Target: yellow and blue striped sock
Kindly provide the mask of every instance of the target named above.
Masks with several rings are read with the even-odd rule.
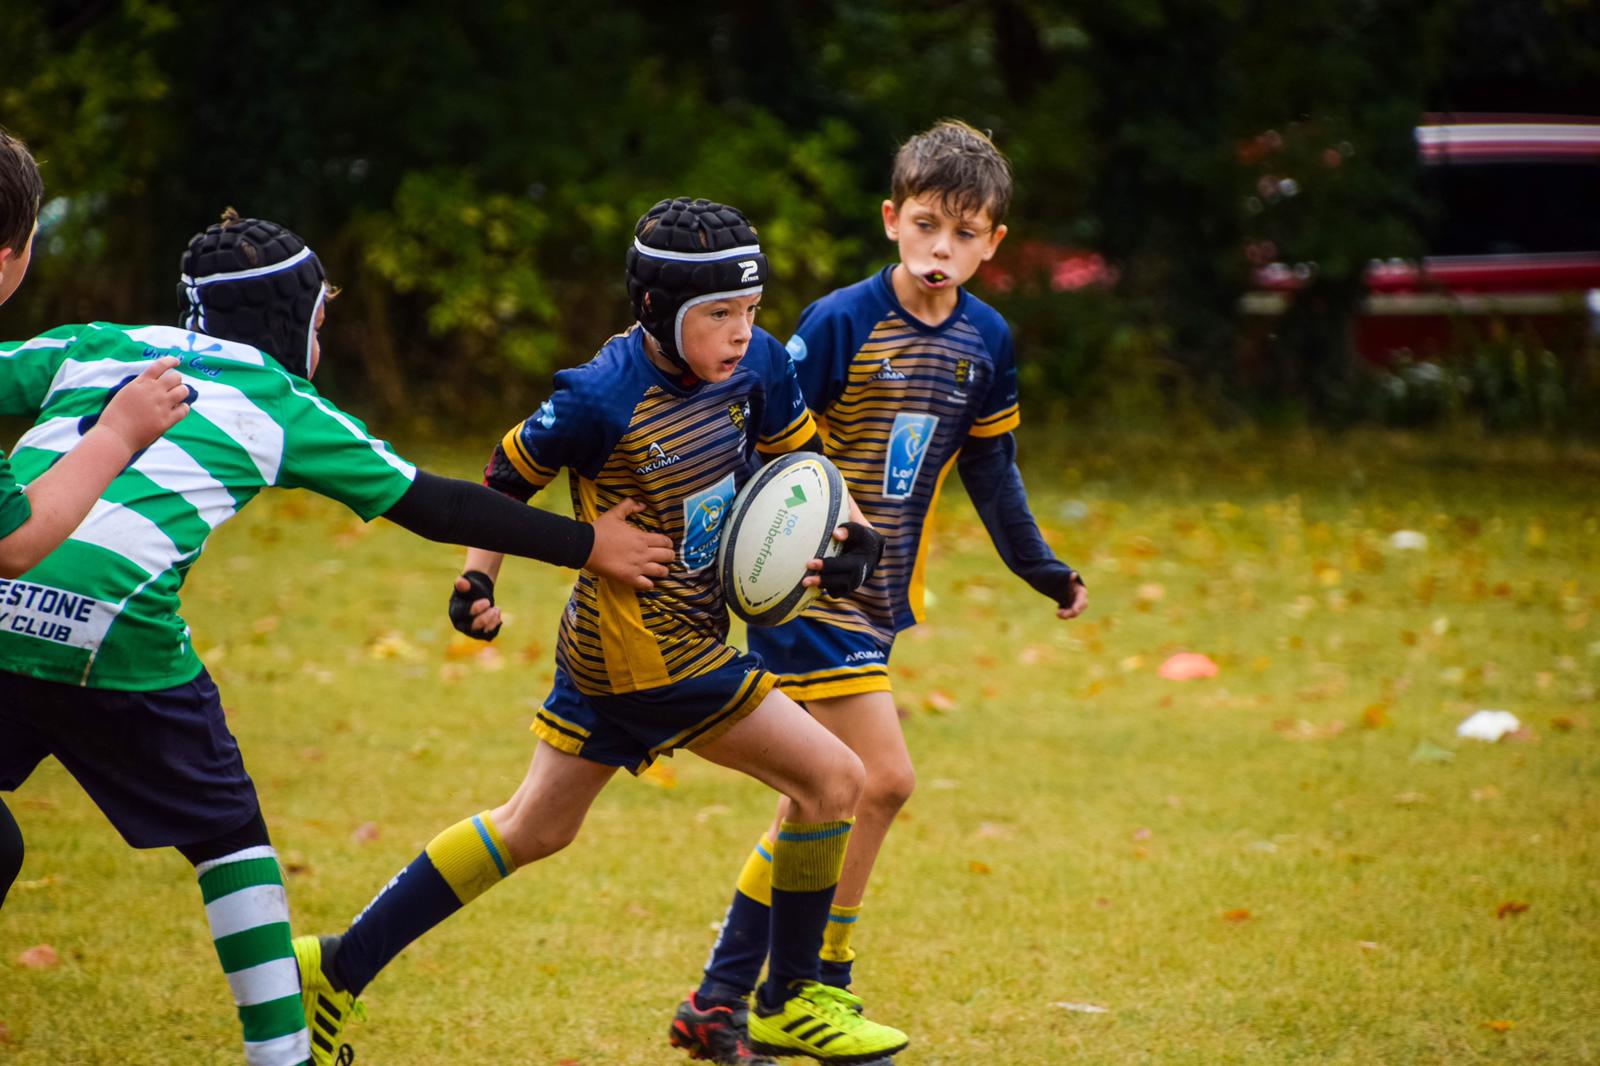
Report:
[[[358,996],[382,968],[410,943],[511,874],[515,866],[487,810],[443,831],[373,899],[341,938],[328,972],[336,986]]]
[[[776,1008],[789,996],[788,985],[795,980],[818,980],[820,967],[820,955],[832,900],[842,870],[853,819],[817,823],[782,822],[773,850],[769,977],[761,989],[761,999],[768,1008]]]
[[[861,904],[847,907],[836,905],[831,906],[820,955],[820,979],[826,984],[839,988],[848,988],[852,979],[852,964],[857,954],[851,946],[851,938],[861,910]]]
[[[772,892],[773,842],[765,833],[748,858],[739,876],[735,893],[706,966],[698,994],[701,1001],[722,1001],[747,998],[755,987],[768,954]]]

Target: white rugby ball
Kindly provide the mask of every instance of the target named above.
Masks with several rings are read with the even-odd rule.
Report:
[[[716,565],[726,602],[734,613],[752,625],[778,625],[792,618],[820,594],[819,588],[802,586],[810,560],[834,556],[841,549],[832,532],[848,515],[847,491],[839,470],[826,457],[809,451],[783,455],[764,465],[738,493],[723,523]]]

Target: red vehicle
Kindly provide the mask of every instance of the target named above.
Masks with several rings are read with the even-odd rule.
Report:
[[[1600,332],[1600,117],[1432,114],[1415,132],[1423,169],[1424,194],[1431,209],[1425,236],[1429,254],[1420,261],[1373,261],[1366,274],[1368,293],[1356,323],[1354,344],[1363,357],[1384,364],[1402,352],[1424,360],[1445,356],[1484,336],[1529,335],[1556,353],[1576,351]],[[1307,278],[1306,270],[1274,262],[1256,271],[1256,289],[1242,301],[1249,315],[1280,315]]]

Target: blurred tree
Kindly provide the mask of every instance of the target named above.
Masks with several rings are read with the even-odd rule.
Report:
[[[1014,319],[1029,387],[1092,401],[1156,366],[1156,379],[1194,386],[1220,408],[1311,402],[1333,418],[1350,373],[1344,328],[1368,257],[1411,252],[1417,216],[1410,126],[1427,106],[1474,107],[1517,84],[1568,94],[1600,78],[1600,24],[1586,0],[1437,0],[1410,6],[1371,0],[1115,0],[1067,5],[1047,0],[806,0],[764,5],[708,0],[689,14],[635,4],[526,0],[449,7],[364,0],[225,9],[200,0],[61,0],[13,7],[0,29],[0,117],[38,150],[51,196],[36,278],[7,309],[8,334],[86,318],[169,320],[180,244],[227,206],[287,222],[315,245],[346,292],[329,318],[327,371],[346,395],[365,384],[372,404],[398,410],[513,418],[558,366],[579,362],[627,318],[620,263],[633,219],[660,196],[698,194],[735,202],[758,222],[776,269],[764,322],[783,334],[806,302],[889,259],[877,214],[896,144],[946,114],[990,130],[1013,160],[1018,186],[1004,258],[1043,264],[1042,282],[981,291]],[[1270,246],[1276,257],[1317,265],[1257,379],[1242,376],[1237,300],[1250,284],[1250,257]],[[1087,248],[1105,257],[1090,288],[1063,292],[1059,279]]]

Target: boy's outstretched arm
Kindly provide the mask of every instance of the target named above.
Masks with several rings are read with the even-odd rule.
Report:
[[[1037,591],[1058,603],[1058,618],[1071,619],[1083,613],[1087,606],[1087,591],[1081,577],[1074,569],[1057,559],[1043,538],[1029,508],[1020,472],[1015,464],[1016,448],[1013,434],[1007,433],[993,437],[968,439],[958,459],[958,471],[972,501],[996,548],[1009,569]]]
[[[76,529],[111,482],[139,452],[148,447],[188,413],[190,391],[175,368],[179,359],[163,356],[117,390],[93,426],[72,449],[30,484],[25,492],[29,517],[7,535],[0,537],[0,577],[16,578],[40,562]]]
[[[623,520],[643,507],[630,501],[591,525],[535,508],[491,488],[418,470],[411,487],[383,516],[411,531],[430,540],[463,545],[501,556],[512,554],[575,569],[584,568],[637,587],[650,588],[649,578],[663,576],[673,554],[670,538],[633,527]]]

